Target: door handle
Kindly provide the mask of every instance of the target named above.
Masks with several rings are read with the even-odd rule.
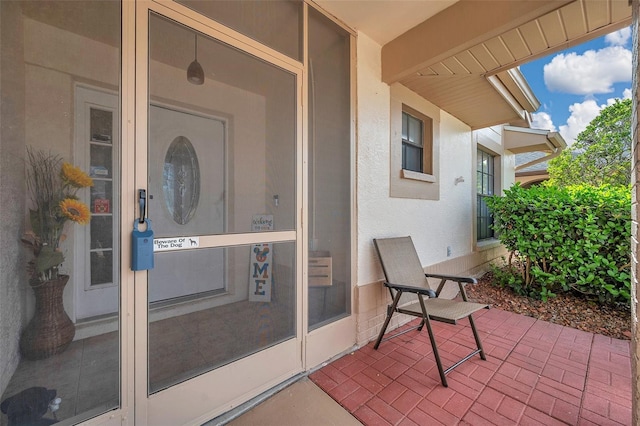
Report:
[[[146,214],[146,190],[140,188],[138,192],[139,196],[139,222],[140,224],[144,223]]]

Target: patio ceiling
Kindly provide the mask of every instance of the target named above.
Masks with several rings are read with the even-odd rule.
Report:
[[[382,78],[387,84],[400,83],[475,129],[505,123],[528,127],[528,113],[538,110],[539,102],[516,67],[521,64],[630,25],[632,12],[627,0],[314,0],[318,4],[350,26],[366,34],[382,45]],[[95,28],[81,28],[73,19],[78,13],[98,15],[119,13],[118,3],[111,1],[90,2],[29,2],[24,5],[25,15],[37,20],[66,28],[110,44],[117,44],[117,33],[96,33]],[[187,50],[178,49],[179,54],[189,55]]]
[[[455,3],[426,1],[398,1],[394,2],[315,0],[322,6],[383,45],[382,52],[382,79],[389,84],[399,82],[475,129],[503,123],[522,125],[528,115],[524,111],[533,112],[540,106],[525,81],[513,69],[519,65],[581,43],[624,27],[631,24],[631,9],[628,0],[515,0],[503,1],[481,0],[461,0]],[[412,22],[403,20],[402,10],[416,14],[418,10],[434,13],[412,28]],[[381,33],[380,27],[389,29],[405,28],[406,32],[396,37],[391,29]],[[353,14],[356,7],[360,15]]]

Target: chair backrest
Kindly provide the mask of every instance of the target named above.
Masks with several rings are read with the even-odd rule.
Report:
[[[399,237],[395,238],[373,239],[378,253],[387,282],[402,285],[409,285],[417,287],[430,288],[418,256],[412,241],[411,237]]]

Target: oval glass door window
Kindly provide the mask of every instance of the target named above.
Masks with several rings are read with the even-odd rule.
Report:
[[[165,157],[163,173],[163,192],[167,209],[175,222],[183,225],[188,223],[193,217],[198,205],[200,193],[200,176],[199,163],[193,146],[189,139],[183,136],[178,136],[173,140],[168,149]]]

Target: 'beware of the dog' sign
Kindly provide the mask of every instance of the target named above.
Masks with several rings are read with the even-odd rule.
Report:
[[[174,237],[170,238],[160,238],[154,239],[154,252],[175,250],[194,249],[199,247],[199,237]]]

